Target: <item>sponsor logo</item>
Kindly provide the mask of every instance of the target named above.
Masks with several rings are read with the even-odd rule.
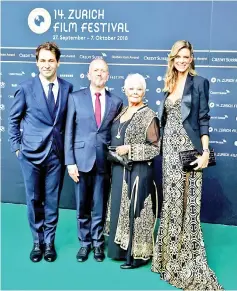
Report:
[[[227,143],[228,142],[224,139],[220,140],[212,140],[211,139],[210,144],[218,144],[222,145]]]
[[[162,101],[158,100],[156,101],[156,105],[158,105],[159,106],[161,102]]]
[[[211,80],[212,83],[215,83],[217,79],[214,77],[212,77]]]
[[[0,132],[4,132],[5,131],[5,127],[4,126],[0,126]]]
[[[11,87],[17,87],[17,84],[11,84]]]
[[[237,129],[235,128],[213,128],[212,132],[213,131],[214,132],[229,133],[237,133]]]
[[[83,74],[80,74],[80,78],[82,79],[85,78],[85,74],[81,73]]]
[[[75,58],[77,56],[75,55],[61,55],[61,58]]]
[[[114,88],[106,86],[105,89],[109,91],[113,91],[114,89]]]
[[[157,88],[156,91],[157,93],[161,93],[162,89],[161,88]]]
[[[0,104],[0,110],[5,110],[5,105],[4,104]]]
[[[111,75],[110,74],[109,79],[117,80],[115,79],[120,79],[124,80],[126,78],[124,76],[120,75]]]
[[[211,119],[216,120],[223,120],[228,119],[228,115],[223,115],[225,116],[211,116]]]
[[[163,77],[162,76],[158,76],[157,79],[157,81],[162,81],[163,79]]]
[[[60,74],[60,77],[65,78],[72,78],[75,76],[72,74]]]
[[[112,55],[112,59],[118,59],[131,60],[129,59],[134,60],[139,60],[139,56],[122,56]]]
[[[25,75],[25,72],[21,71],[23,72],[11,72],[7,75],[14,76],[21,76]]]
[[[36,77],[36,73],[32,72],[31,75],[32,77]]]
[[[224,90],[226,91],[210,91],[210,94],[215,95],[225,95],[230,93],[230,91],[228,90]]]
[[[224,157],[237,158],[237,154],[235,153],[217,153],[216,156],[220,157]]]
[[[46,32],[50,27],[51,23],[51,17],[49,13],[46,9],[42,8],[37,8],[33,10],[32,10],[29,15],[28,18],[28,25],[31,30],[35,33],[38,34],[42,34]]]
[[[145,97],[143,99],[144,104],[147,104],[149,100]]]
[[[218,104],[220,103],[215,103],[215,107],[226,108],[237,108],[237,104],[232,104],[234,103],[230,104],[232,103],[224,103]]]
[[[0,84],[0,88],[5,88],[6,84],[6,83],[1,81]]]
[[[214,102],[210,102],[209,104],[210,108],[212,108],[216,105],[215,104]]]

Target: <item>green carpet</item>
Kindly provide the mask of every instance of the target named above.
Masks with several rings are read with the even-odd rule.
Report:
[[[82,263],[78,263],[75,257],[79,247],[76,232],[76,216],[75,211],[69,210],[60,210],[60,216],[56,238],[56,247],[58,254],[58,259],[53,263],[48,263],[43,260],[39,263],[32,263],[29,259],[29,255],[32,245],[32,240],[30,231],[28,225],[26,213],[26,207],[22,205],[6,204],[2,203],[1,206],[1,261],[2,265],[1,272],[1,289],[6,290],[178,290],[165,282],[160,280],[159,275],[150,271],[150,265],[138,269],[130,270],[122,270],[119,268],[120,262],[113,261],[108,258],[102,263],[98,263],[94,261],[92,252],[87,262]],[[206,224],[202,224],[206,248],[210,267],[214,270],[220,282],[226,290],[237,290],[237,227],[231,226]]]

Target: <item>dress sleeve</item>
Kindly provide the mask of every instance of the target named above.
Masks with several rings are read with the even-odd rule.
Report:
[[[153,159],[155,156],[159,155],[160,149],[160,139],[159,126],[159,122],[157,117],[154,117],[151,122],[147,129],[146,134],[146,140],[144,144],[134,144],[130,145],[129,158],[130,159],[134,161],[145,161]]]

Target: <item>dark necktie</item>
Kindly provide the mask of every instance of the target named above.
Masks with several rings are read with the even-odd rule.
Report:
[[[50,112],[53,118],[54,114],[55,102],[53,91],[52,88],[53,90],[54,83],[49,83],[48,99],[47,97],[47,99]]]
[[[100,99],[101,93],[97,92],[98,93],[95,93],[96,98],[95,103],[95,117],[98,128],[99,127],[101,123],[101,104]]]

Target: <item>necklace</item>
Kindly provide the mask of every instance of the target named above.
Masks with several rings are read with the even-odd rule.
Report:
[[[128,120],[123,123],[122,122],[122,127],[120,128],[121,123],[120,125],[119,123],[118,131],[116,137],[118,139],[122,138],[121,137],[121,132],[126,123],[130,120],[131,119]]]
[[[122,138],[121,137],[121,132],[126,123],[131,120],[132,117],[137,111],[139,109],[144,106],[142,105],[143,106],[138,106],[140,107],[135,109],[137,110],[133,111],[132,110],[132,114],[128,120],[127,120],[123,123],[122,123],[121,129],[120,126],[121,124],[119,125],[118,130],[116,137],[118,139]],[[129,108],[126,110],[128,113]]]

